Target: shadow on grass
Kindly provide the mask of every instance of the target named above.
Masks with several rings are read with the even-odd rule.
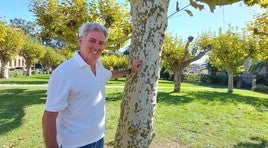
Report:
[[[123,84],[124,85],[126,81],[125,78],[122,78],[118,79],[113,79],[108,81],[107,85],[112,85],[112,84],[116,85],[120,85]]]
[[[239,143],[233,147],[236,148],[263,148],[268,147],[268,141],[258,137],[254,137],[250,138],[251,142],[246,142],[245,143],[243,142]]]
[[[112,92],[114,93],[110,93],[106,95],[106,100],[109,101],[116,101],[121,100],[123,96],[123,92]]]
[[[195,100],[204,104],[208,104],[215,101],[220,102],[224,104],[233,104],[242,103],[250,105],[255,107],[257,110],[262,111],[267,110],[268,106],[268,99],[264,98],[248,96],[244,95],[233,94],[222,92],[201,91],[197,91],[195,92],[184,93],[162,92],[158,92],[158,102],[170,104],[181,104],[188,103]]]
[[[48,82],[48,80],[43,80],[45,81],[40,80],[36,81],[30,81],[24,80],[26,81],[20,80],[21,81],[17,80],[19,81],[1,81],[0,84],[47,84]]]
[[[228,88],[228,86],[221,84],[215,84],[201,83],[191,83],[192,85],[197,86],[202,86],[212,88]]]
[[[2,89],[4,90],[0,90],[0,135],[1,135],[9,131],[18,127],[22,124],[22,119],[25,115],[24,108],[27,106],[35,104],[43,104],[45,103],[45,99],[40,99],[46,97],[45,90],[37,90],[17,89]]]

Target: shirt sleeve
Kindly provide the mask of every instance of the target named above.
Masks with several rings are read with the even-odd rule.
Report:
[[[47,97],[45,110],[47,111],[56,112],[60,111],[64,109],[68,106],[68,95],[69,97],[70,86],[65,74],[60,70],[55,69],[52,74],[49,80],[47,93]]]
[[[112,76],[112,72],[105,68],[100,60],[98,63],[101,69],[102,74],[104,75],[105,83],[106,83],[110,80]]]
[[[106,83],[110,80],[112,76],[112,72],[107,69],[104,69],[105,73],[105,74]]]

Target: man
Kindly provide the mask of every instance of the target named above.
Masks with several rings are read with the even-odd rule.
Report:
[[[105,132],[105,83],[111,78],[117,78],[139,70],[139,66],[142,64],[142,60],[134,60],[130,69],[111,72],[104,68],[99,58],[103,52],[105,40],[107,39],[108,32],[105,27],[97,23],[90,23],[88,22],[81,26],[79,30],[78,39],[80,47],[79,51],[76,51],[73,57],[59,65],[53,72],[49,81],[45,111],[42,120],[45,145],[50,148],[59,147],[66,148],[85,147],[97,147],[102,148],[104,144],[103,139]]]

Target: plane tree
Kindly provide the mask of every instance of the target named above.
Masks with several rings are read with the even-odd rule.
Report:
[[[209,42],[209,38],[207,35],[203,34],[203,36],[200,36],[199,40],[200,40],[198,44],[198,40],[195,45],[191,47],[190,44],[193,41],[193,37],[191,36],[188,37],[188,40],[185,45],[183,41],[177,37],[173,37],[169,34],[167,34],[165,38],[165,43],[164,41],[163,49],[162,58],[168,66],[172,71],[174,75],[174,92],[180,92],[183,72],[183,70],[193,62],[200,59],[201,58],[211,49],[211,45]]]
[[[1,73],[0,77],[8,79],[9,78],[8,73],[8,62],[9,62],[16,57],[21,49],[25,43],[24,38],[26,37],[21,29],[8,26],[6,23],[2,22],[0,22],[0,45],[0,51],[1,69]]]
[[[44,38],[53,38],[64,42],[68,44],[73,44],[78,46],[77,37],[77,31],[82,24],[88,21],[93,22],[98,22],[109,28],[109,37],[107,43],[106,48],[113,49],[117,49],[125,45],[127,40],[129,40],[131,31],[130,16],[128,9],[124,6],[120,5],[114,0],[108,0],[110,1],[102,0],[97,1],[77,0],[66,0],[62,1],[58,0],[32,0],[30,7],[31,12],[33,12],[37,18],[37,22],[41,27],[41,36]]]
[[[235,32],[233,28],[229,27],[229,29],[225,32],[224,32],[220,29],[218,36],[217,36],[213,39],[212,46],[213,47],[210,53],[209,54],[209,62],[220,70],[224,70],[227,72],[228,76],[228,92],[231,93],[233,92],[233,80],[234,74],[236,74],[243,71],[243,65],[246,59],[247,59],[255,55],[257,50],[259,49],[255,46],[255,44],[252,40],[248,40],[244,35],[238,32]]]
[[[37,40],[29,36],[26,36],[25,40],[25,44],[20,51],[19,55],[21,55],[25,60],[27,72],[27,76],[31,76],[32,74],[32,68],[31,70],[32,65],[38,62],[43,56],[45,52],[45,49],[43,45]]]

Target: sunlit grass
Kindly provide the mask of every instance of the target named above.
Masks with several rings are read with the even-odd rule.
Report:
[[[155,118],[155,128],[156,136],[152,143],[152,147],[175,147],[179,144],[186,147],[256,147],[264,148],[268,143],[268,96],[264,94],[259,93],[248,90],[235,89],[233,94],[227,93],[227,88],[215,86],[204,86],[196,84],[182,83],[182,88],[180,93],[173,92],[173,83],[168,81],[161,80],[159,83],[158,94]],[[0,148],[15,147],[21,148],[36,147],[44,147],[43,143],[41,123],[41,117],[43,113],[46,95],[45,95],[47,87],[46,85],[36,87],[34,86],[26,86],[22,87],[16,86],[0,86]],[[105,140],[106,143],[110,143],[114,138],[120,111],[120,105],[123,93],[124,78],[118,80],[110,81],[106,89],[107,97],[106,106],[107,114],[107,134]],[[29,80],[30,84],[36,84],[41,81],[43,82],[47,81],[48,76],[39,76],[40,80],[34,76],[33,80]],[[14,80],[5,81],[6,84],[13,84],[22,80],[16,79]],[[122,87],[109,87],[118,85]],[[0,84],[4,81],[0,79]]]

